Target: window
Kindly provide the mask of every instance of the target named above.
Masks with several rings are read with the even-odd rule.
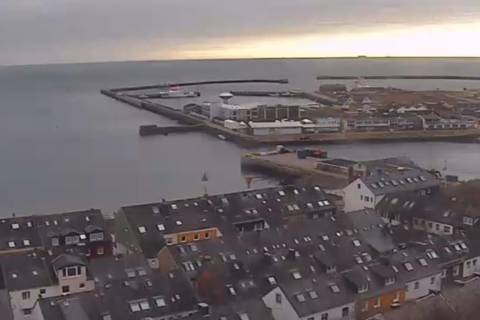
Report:
[[[306,301],[305,296],[301,293],[297,294],[296,293],[296,298],[298,302],[304,302]]]
[[[329,285],[329,286],[332,292],[335,293],[339,293],[340,291],[339,287],[334,283],[330,284]]]
[[[396,292],[395,296],[393,300],[393,303],[399,303],[400,301],[400,292]]]
[[[440,226],[437,222],[437,224],[435,224],[435,230],[438,231],[440,230]]]
[[[207,239],[211,238],[210,237],[210,233],[209,232],[205,232],[204,238]]]
[[[435,282],[435,277],[431,277],[430,279],[430,283],[432,286]]]
[[[371,201],[370,200],[370,197],[366,196],[364,196],[364,200],[367,202]]]
[[[103,241],[104,239],[104,233],[102,232],[96,232],[98,233],[94,233],[90,234],[89,238],[91,242],[99,241]]]
[[[137,312],[141,310],[140,307],[139,302],[129,302],[130,310],[133,312]]]
[[[472,264],[474,266],[476,266],[477,260],[478,259],[473,259]]]
[[[180,237],[180,242],[186,242],[187,241],[187,237],[184,235]]]
[[[101,318],[103,320],[112,320],[111,315],[107,313],[103,314],[102,313]]]
[[[276,281],[275,277],[271,276],[270,275],[267,279],[270,285],[276,285],[277,282]]]
[[[80,283],[79,286],[79,288],[85,288],[85,283]]]
[[[26,239],[24,240],[23,241],[23,245],[26,246],[30,246],[31,242],[30,244],[30,240]]]
[[[143,300],[141,301],[140,302],[140,306],[141,310],[148,310],[150,309],[150,305],[148,301],[147,300]]]
[[[323,313],[321,316],[321,320],[328,320],[328,313]]]
[[[353,239],[353,243],[355,247],[359,247],[361,245],[360,241],[355,239],[354,241]]]
[[[276,293],[275,297],[276,303],[281,304],[282,302],[282,295],[280,293]]]
[[[381,306],[381,300],[382,299],[378,298],[376,300],[375,299],[374,308],[380,308]]]
[[[11,226],[12,229],[14,230],[18,230],[20,227],[18,223],[13,223]]]
[[[414,289],[417,290],[419,289],[419,283],[417,280],[414,284]]]
[[[357,188],[360,189],[361,189],[361,184],[359,184],[361,183],[357,184]]]
[[[293,278],[297,280],[302,278],[301,274],[299,273],[301,272],[295,271],[294,271],[291,273]]]
[[[15,248],[15,241],[9,241],[8,244],[9,248]]]
[[[125,271],[127,275],[128,278],[134,278],[136,276],[135,271],[136,270],[130,269],[125,269]]]
[[[312,290],[311,290],[309,291],[308,292],[308,293],[311,299],[315,299],[318,298],[318,295],[316,291]]]
[[[157,307],[162,307],[166,306],[165,299],[162,297],[154,297],[154,300]]]
[[[404,262],[404,266],[407,271],[413,271],[414,269],[411,263],[410,262],[406,262],[405,264]]]
[[[427,266],[428,264],[426,260],[427,259],[421,258],[418,260],[421,266]]]
[[[22,293],[22,298],[23,300],[27,300],[30,299],[30,291],[25,291],[23,292]]]
[[[41,295],[46,293],[46,289],[40,289],[40,293]]]
[[[104,247],[102,246],[98,247],[96,249],[96,254],[99,255],[104,255]]]
[[[146,233],[146,227],[144,226],[138,226],[138,229],[139,233],[144,234],[142,233]]]
[[[52,246],[59,246],[59,239],[55,237],[53,237],[52,239],[51,237],[51,242]]]
[[[66,245],[70,245],[78,243],[80,240],[79,236],[77,235],[74,235],[70,236],[66,236],[65,239],[65,243]]]
[[[450,233],[451,231],[451,227],[449,226],[444,226],[444,232],[446,233]]]
[[[62,293],[66,293],[70,292],[70,289],[68,285],[64,286],[62,286]]]
[[[193,237],[193,238],[195,241],[199,240],[199,234],[197,233],[195,233]]]
[[[342,310],[342,317],[348,317],[349,313],[349,307],[344,307]]]

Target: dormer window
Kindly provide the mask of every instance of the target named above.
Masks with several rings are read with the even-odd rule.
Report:
[[[395,283],[395,278],[393,277],[389,277],[385,279],[385,285],[387,286]]]
[[[79,243],[80,239],[79,235],[70,235],[65,237],[65,244],[67,245],[71,245]]]
[[[157,307],[162,307],[166,306],[166,303],[164,298],[162,297],[154,297],[154,300]]]
[[[176,210],[178,208],[176,204],[172,204],[171,207],[172,209]]]
[[[302,277],[299,271],[292,271],[291,273],[293,278],[296,280],[301,279]]]
[[[71,266],[73,267],[69,267],[62,269],[62,273],[63,277],[73,277],[80,276],[82,273],[81,267],[79,266]]]
[[[15,245],[15,241],[9,241],[8,244],[9,248],[15,248],[16,244]]]
[[[14,230],[18,230],[20,227],[18,223],[13,223],[11,226],[12,229]]]
[[[24,239],[23,242],[23,244],[25,247],[30,246],[31,242],[30,244],[30,240],[26,239]]]
[[[164,224],[157,224],[157,229],[160,231],[165,231],[165,227]]]
[[[413,271],[414,269],[411,263],[410,262],[406,262],[403,264],[406,270],[409,271]]]
[[[139,233],[144,234],[142,233],[146,233],[146,227],[144,226],[138,226],[138,229]]]
[[[59,246],[59,238],[55,237],[54,237],[52,238],[51,239],[51,245],[54,246]]]
[[[326,272],[327,274],[332,273],[336,271],[336,267],[335,265],[331,265],[326,268]]]
[[[368,291],[368,283],[365,283],[361,285],[358,288],[358,293],[364,293]]]
[[[330,283],[329,286],[330,290],[334,293],[339,293],[340,291],[340,290],[337,284],[333,283]]]
[[[87,239],[87,238],[85,234],[80,234],[80,240],[84,240]]]
[[[95,232],[97,233],[92,233],[89,235],[90,241],[91,242],[99,241],[103,241],[104,239],[104,233],[102,232]]]

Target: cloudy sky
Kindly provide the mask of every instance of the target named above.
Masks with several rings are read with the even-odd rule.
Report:
[[[0,65],[122,60],[178,59],[195,58],[229,58],[319,56],[353,56],[360,55],[385,56],[480,56],[480,0],[233,0],[0,0]]]

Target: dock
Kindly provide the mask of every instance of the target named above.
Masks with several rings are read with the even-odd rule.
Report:
[[[349,182],[346,176],[324,171],[316,170],[317,163],[320,159],[308,157],[304,159],[299,159],[294,151],[289,153],[263,155],[255,153],[249,153],[242,156],[241,163],[243,168],[264,173],[283,176],[292,176],[298,178],[306,178],[311,179],[320,185],[332,189],[343,189]]]
[[[139,135],[142,136],[163,135],[167,135],[173,133],[186,133],[199,131],[203,131],[203,125],[198,125],[168,126],[162,127],[155,125],[143,125],[139,127]]]

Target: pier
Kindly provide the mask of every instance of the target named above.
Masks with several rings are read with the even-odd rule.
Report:
[[[206,81],[188,82],[168,83],[138,86],[125,87],[121,88],[109,89],[113,92],[128,91],[135,91],[153,89],[159,89],[169,87],[174,87],[195,86],[200,85],[223,84],[229,84],[252,83],[269,83],[284,84],[288,84],[288,79],[249,79],[245,80],[218,80]]]
[[[204,125],[198,124],[200,125],[192,125],[174,126],[170,126],[162,127],[155,125],[143,125],[139,127],[139,135],[142,136],[163,135],[167,135],[173,133],[186,133],[200,131],[204,129]]]

